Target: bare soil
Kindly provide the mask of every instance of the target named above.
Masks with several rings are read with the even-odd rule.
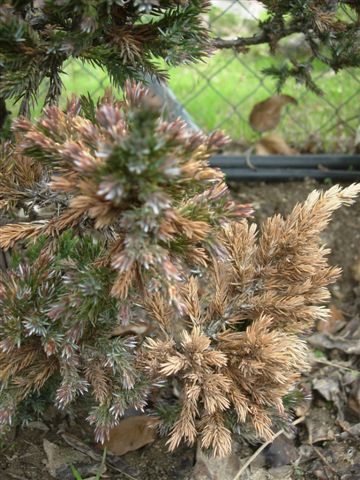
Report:
[[[297,416],[305,418],[291,435],[281,436],[259,456],[241,478],[256,480],[268,479],[321,480],[360,480],[360,383],[359,379],[360,347],[360,201],[355,206],[338,211],[323,238],[332,250],[330,257],[331,264],[341,265],[343,269],[342,279],[332,289],[332,300],[333,316],[328,326],[319,325],[310,340],[313,350],[313,370],[302,379],[302,387],[307,394],[307,400],[296,412]],[[49,474],[49,460],[44,448],[44,440],[59,447],[58,455],[68,455],[68,463],[74,463],[84,478],[95,478],[90,468],[99,466],[99,461],[64,442],[63,433],[68,432],[95,451],[90,430],[84,422],[69,419],[51,410],[44,418],[27,427],[12,431],[6,441],[0,447],[0,480],[50,480],[54,478],[65,480],[74,478],[68,468],[58,468],[55,478]],[[196,448],[180,447],[172,456],[168,452],[163,438],[139,450],[126,454],[119,461],[117,470],[109,467],[102,478],[117,479],[165,480],[190,479],[196,459]],[[311,181],[302,183],[246,184],[233,186],[234,194],[245,202],[252,202],[256,210],[255,221],[260,222],[274,213],[287,214],[297,202],[304,200],[308,193],[315,188],[329,188]],[[197,480],[226,480],[225,475],[220,476],[208,466],[202,473],[192,477]],[[246,458],[260,446],[244,446],[236,451],[239,457]]]

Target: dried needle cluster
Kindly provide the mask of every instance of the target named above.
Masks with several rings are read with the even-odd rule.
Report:
[[[164,406],[174,407],[169,443],[172,450],[183,440],[191,444],[200,436],[202,447],[220,456],[230,453],[232,430],[252,429],[259,438],[271,438],[273,418],[287,418],[283,401],[307,366],[305,342],[302,337],[317,319],[326,318],[327,286],[337,278],[340,270],[329,267],[319,236],[336,208],[353,202],[360,189],[356,184],[344,189],[334,187],[323,194],[315,192],[285,220],[278,215],[268,220],[259,232],[243,218],[252,212],[248,205],[238,205],[231,200],[220,171],[208,167],[208,158],[225,140],[219,133],[208,137],[188,132],[180,121],[169,123],[162,120],[159,105],[141,85],[127,84],[122,102],[107,95],[97,106],[87,99],[69,101],[66,113],[55,107],[47,107],[43,117],[33,124],[21,117],[14,124],[18,146],[3,148],[0,167],[0,206],[5,224],[0,227],[0,248],[12,249],[11,268],[0,273],[0,421],[4,424],[11,422],[19,408],[39,391],[46,390],[60,408],[65,408],[81,395],[90,403],[89,421],[94,425],[97,439],[103,440],[129,407],[160,409]],[[177,399],[171,393],[175,381],[181,391]]]
[[[209,167],[208,159],[226,140],[219,132],[207,137],[189,132],[180,120],[171,123],[161,120],[161,107],[143,86],[127,82],[124,101],[116,101],[108,94],[96,108],[91,102],[81,103],[74,99],[70,101],[66,113],[55,107],[48,107],[40,120],[34,124],[22,117],[14,121],[14,129],[21,137],[19,157],[4,161],[8,172],[12,161],[14,169],[24,169],[24,175],[13,174],[14,180],[10,180],[5,170],[0,180],[4,194],[0,199],[4,206],[15,199],[21,200],[20,206],[34,216],[39,212],[38,221],[11,223],[1,228],[0,247],[8,249],[20,240],[41,235],[53,238],[70,228],[75,228],[78,234],[97,231],[107,238],[108,253],[101,262],[110,264],[118,274],[111,291],[116,297],[125,299],[133,283],[155,289],[166,282],[170,294],[176,296],[174,284],[181,279],[188,266],[204,267],[212,254],[219,249],[215,232],[222,224],[230,219],[248,215],[251,211],[248,205],[237,205],[230,198],[221,171]],[[42,175],[36,174],[38,165],[42,165]],[[89,117],[80,115],[82,109]]]
[[[332,212],[344,204],[351,204],[360,190],[359,184],[343,189],[336,186],[324,193],[314,191],[302,205],[297,205],[286,220],[278,215],[268,219],[257,236],[256,226],[245,221],[231,223],[223,229],[222,238],[228,253],[227,261],[215,262],[206,276],[198,278],[191,277],[184,288],[184,295],[187,312],[182,333],[177,334],[178,325],[173,323],[174,314],[159,315],[164,310],[164,300],[157,296],[147,303],[148,312],[162,325],[162,338],[147,338],[143,352],[143,364],[145,371],[158,380],[176,378],[180,379],[182,389],[180,414],[171,431],[169,445],[172,450],[184,439],[191,445],[200,434],[202,448],[211,448],[216,456],[229,455],[231,447],[231,433],[229,419],[234,411],[239,425],[250,421],[258,437],[268,440],[272,437],[272,417],[278,416],[286,418],[283,399],[293,388],[295,383],[308,366],[306,358],[307,348],[302,335],[310,330],[316,319],[327,319],[328,311],[322,304],[330,297],[327,286],[335,281],[341,270],[328,266],[326,255],[330,252],[321,245],[320,234],[328,223]]]

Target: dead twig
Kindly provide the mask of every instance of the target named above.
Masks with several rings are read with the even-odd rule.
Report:
[[[360,428],[360,423],[351,426],[348,422],[338,419],[334,423],[341,428],[343,432],[355,438],[359,438]]]
[[[271,40],[274,35],[272,31],[270,30],[265,30],[251,37],[241,37],[230,39],[215,38],[212,43],[213,46],[218,49],[235,49],[235,50],[250,46],[262,44],[267,43]],[[283,28],[280,32],[277,32],[277,37],[280,39],[288,36],[292,34],[301,32],[299,27],[291,27],[287,28]]]
[[[335,468],[331,466],[331,465],[326,458],[320,451],[318,448],[314,447],[313,448],[313,449],[327,468],[329,468],[330,471],[336,475],[339,476],[339,475]]]
[[[10,473],[12,472],[7,472],[7,475],[17,480],[22,480],[25,478],[22,476],[20,476],[16,474]]]
[[[343,365],[326,360],[315,358],[314,357],[314,362],[321,364],[327,365],[339,369],[356,373],[359,373],[358,370],[347,367]]]
[[[96,461],[103,461],[103,457],[83,442],[74,436],[65,432],[62,436],[63,439],[68,445],[86,455]],[[130,468],[128,465],[119,458],[117,458],[108,452],[107,456],[105,460],[106,466],[113,470],[117,471],[131,480],[136,480],[136,478],[126,471]]]
[[[255,452],[245,463],[241,468],[233,479],[234,480],[239,480],[240,477],[254,460],[257,458],[260,453],[278,437],[284,433],[285,433],[285,429],[282,429],[276,433],[271,440],[270,440],[266,442],[258,448]],[[305,420],[305,416],[303,416],[296,419],[293,423],[292,421],[291,426],[295,426],[301,423]]]

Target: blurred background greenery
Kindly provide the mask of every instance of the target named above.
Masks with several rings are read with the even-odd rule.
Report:
[[[249,125],[248,118],[253,106],[276,92],[276,83],[274,79],[264,74],[263,70],[274,65],[281,66],[296,53],[297,59],[306,48],[301,35],[295,35],[281,41],[277,54],[272,56],[267,45],[252,47],[248,52],[219,51],[204,62],[186,67],[169,68],[169,85],[179,101],[192,117],[199,127],[207,131],[221,129],[227,133],[239,148],[245,148],[256,140],[259,136]],[[299,105],[287,107],[277,131],[287,143],[304,152],[348,152],[352,150],[360,120],[360,69],[348,69],[337,74],[319,62],[315,62],[312,76],[324,93],[322,97],[289,79],[282,92],[296,98]],[[232,0],[222,1],[215,1],[206,19],[216,36],[223,38],[233,38],[239,36],[250,36],[256,33],[259,19],[264,20],[265,16],[259,3],[253,0],[248,1]],[[68,64],[62,76],[65,88],[63,102],[67,95],[89,93],[95,98],[101,96],[110,83],[105,73],[100,68],[74,61]],[[35,116],[40,114],[39,108],[35,108]]]

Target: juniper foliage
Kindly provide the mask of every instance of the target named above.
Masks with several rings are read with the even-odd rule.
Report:
[[[141,78],[146,74],[163,77],[154,59],[161,58],[171,63],[197,60],[210,49],[210,40],[200,18],[209,2],[201,0],[147,0],[83,2],[68,0],[13,1],[0,6],[0,96],[21,100],[21,112],[26,115],[44,77],[50,80],[43,116],[33,123],[23,115],[13,123],[15,143],[3,143],[0,153],[0,248],[10,253],[8,268],[0,271],[0,424],[13,423],[25,405],[42,392],[64,410],[82,396],[90,403],[88,421],[94,425],[96,439],[103,441],[128,408],[153,409],[166,417],[160,427],[173,450],[182,440],[192,444],[198,438],[202,446],[220,457],[230,452],[232,434],[250,432],[258,438],[271,439],[274,422],[288,420],[287,402],[301,373],[307,368],[304,335],[316,321],[327,317],[328,285],[336,280],[340,270],[327,266],[327,251],[318,238],[336,208],[353,202],[360,186],[334,187],[324,193],[315,192],[286,219],[275,215],[259,231],[245,219],[251,214],[251,206],[237,204],[230,196],[221,171],[209,167],[209,157],[227,141],[219,132],[208,136],[188,131],[182,120],[166,121],[161,114],[161,106],[142,84],[124,80]],[[115,83],[125,86],[121,101],[108,94],[96,104],[91,98],[70,99],[64,112],[55,105],[60,95],[62,65],[70,57],[92,62],[107,70]],[[265,2],[274,20],[295,22],[295,10],[307,15],[300,2]],[[168,399],[174,379],[179,384],[180,398]],[[318,39],[320,31],[310,24]],[[336,26],[328,20],[329,31]],[[335,42],[342,36],[330,35]]]
[[[188,131],[182,121],[164,121],[159,104],[142,85],[128,82],[121,102],[107,95],[95,106],[91,101],[71,99],[65,112],[54,106],[46,108],[43,117],[33,123],[23,117],[13,122],[18,145],[3,148],[0,178],[0,206],[7,221],[0,228],[0,248],[12,250],[11,267],[0,275],[0,421],[9,424],[30,395],[49,388],[59,408],[66,408],[83,395],[91,402],[88,419],[94,425],[96,439],[103,441],[128,408],[150,408],[165,412],[174,378],[180,387],[180,399],[172,399],[171,412],[160,429],[169,435],[169,449],[175,449],[182,440],[192,445],[199,437],[202,447],[220,457],[230,452],[232,433],[252,431],[257,438],[271,439],[273,422],[289,418],[284,402],[307,367],[305,334],[317,320],[327,318],[328,285],[336,280],[340,270],[327,266],[327,250],[322,247],[319,236],[328,223],[332,213],[343,204],[352,204],[360,186],[334,187],[325,193],[313,192],[303,205],[297,205],[287,219],[277,216],[268,220],[257,235],[255,226],[243,218],[252,213],[249,205],[239,205],[231,199],[221,172],[208,166],[209,157],[226,139],[219,133],[207,136]]]
[[[261,0],[269,14],[269,18],[259,24],[260,28],[264,37],[269,44],[271,51],[275,51],[280,40],[295,33],[301,33],[310,51],[305,59],[295,55],[289,62],[286,58],[280,67],[272,66],[264,72],[273,76],[278,80],[279,91],[287,79],[294,78],[318,95],[323,93],[313,80],[311,73],[315,61],[319,61],[328,66],[336,72],[345,68],[360,66],[360,10],[358,2],[353,0],[312,0],[300,1],[278,0]]]
[[[342,69],[350,67],[358,67],[360,63],[360,8],[357,0],[262,0],[261,2],[265,7],[267,15],[265,19],[258,22],[258,32],[252,36],[229,39],[215,38],[213,44],[216,48],[225,49],[232,49],[246,53],[248,49],[260,44],[269,44],[271,54],[275,53],[281,41],[295,35],[301,36],[308,49],[307,54],[302,54],[295,50],[290,59],[285,58],[281,66],[272,66],[263,72],[276,78],[279,91],[289,78],[293,78],[317,94],[323,93],[313,80],[311,73],[315,61],[323,63],[331,68],[336,72]]]
[[[209,51],[208,33],[201,19],[201,14],[205,12],[209,4],[207,0],[111,0],[89,1],[67,0],[31,0],[21,1],[14,0],[1,3],[0,9],[0,97],[21,101],[20,113],[27,115],[32,104],[38,97],[39,86],[46,78],[49,83],[44,105],[57,103],[62,87],[61,75],[65,62],[69,59],[76,59],[104,68],[115,85],[122,85],[128,79],[144,80],[145,74],[160,79],[166,78],[166,73],[157,63],[161,59],[170,65],[199,60]]]
[[[278,40],[286,34],[302,32],[310,46],[314,57],[329,65],[335,70],[351,66],[358,66],[360,61],[359,50],[359,29],[360,11],[358,2],[351,0],[310,0],[300,1],[278,0],[261,0],[269,14],[269,19],[261,24],[263,29],[268,31],[269,41],[275,46]]]

